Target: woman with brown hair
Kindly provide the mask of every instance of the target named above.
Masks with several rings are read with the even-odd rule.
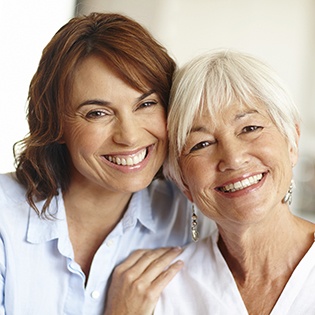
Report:
[[[155,250],[150,258],[142,250],[134,252],[132,256],[138,267],[143,266],[157,276],[181,252],[178,247],[190,241],[190,230],[184,228],[190,216],[189,207],[185,198],[171,183],[163,180],[152,181],[159,172],[167,152],[166,112],[175,62],[145,29],[133,20],[117,14],[94,13],[88,16],[73,18],[58,31],[44,50],[37,70],[30,84],[28,106],[29,135],[15,146],[16,162],[16,173],[0,175],[0,314],[76,314],[103,314],[106,294],[112,270],[132,252],[137,249],[169,247]],[[182,266],[174,263],[155,279],[154,284],[161,290]],[[143,303],[143,311],[147,304]]]

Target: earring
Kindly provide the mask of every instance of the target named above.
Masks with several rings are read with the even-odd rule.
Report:
[[[195,212],[194,204],[192,204],[192,215],[191,220],[192,218],[191,225],[191,232],[193,241],[197,242],[199,239],[199,233],[197,228],[198,224],[197,219],[198,218]]]
[[[288,203],[290,206],[292,202],[292,196],[294,185],[294,180],[292,179],[288,190],[285,196],[284,197],[283,201],[284,203]]]

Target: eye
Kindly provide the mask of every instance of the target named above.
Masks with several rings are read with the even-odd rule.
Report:
[[[207,141],[203,141],[201,142],[200,142],[192,147],[190,150],[190,152],[196,151],[207,147],[211,145],[212,144],[214,143]]]
[[[247,133],[253,132],[257,130],[260,130],[264,127],[253,125],[249,125],[251,126],[247,126],[242,129],[242,132]]]
[[[141,103],[138,108],[147,108],[155,105],[159,103],[156,101],[146,101],[142,103]]]
[[[106,116],[108,114],[103,110],[93,110],[89,111],[86,115],[87,118],[92,119],[96,119],[100,117]]]

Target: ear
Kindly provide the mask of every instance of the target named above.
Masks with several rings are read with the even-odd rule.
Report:
[[[298,158],[298,147],[300,136],[300,125],[298,124],[295,125],[296,133],[296,139],[295,137],[296,148],[292,148],[294,147],[290,146],[290,157],[292,166],[295,166],[297,162]]]

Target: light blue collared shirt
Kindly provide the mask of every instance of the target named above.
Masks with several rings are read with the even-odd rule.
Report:
[[[91,266],[88,282],[85,287],[85,276],[80,267],[75,261],[72,245],[70,241],[63,200],[61,193],[53,199],[50,208],[50,212],[55,213],[56,220],[40,219],[25,201],[25,190],[17,182],[13,174],[0,175],[0,315],[103,315],[107,287],[114,267],[120,263],[133,251],[140,248],[153,248],[167,246],[181,246],[191,241],[190,230],[191,211],[190,204],[179,190],[172,183],[165,181],[154,181],[148,188],[134,194],[125,215],[104,241],[96,253]],[[214,227],[213,223],[200,227],[202,236],[210,234]]]

